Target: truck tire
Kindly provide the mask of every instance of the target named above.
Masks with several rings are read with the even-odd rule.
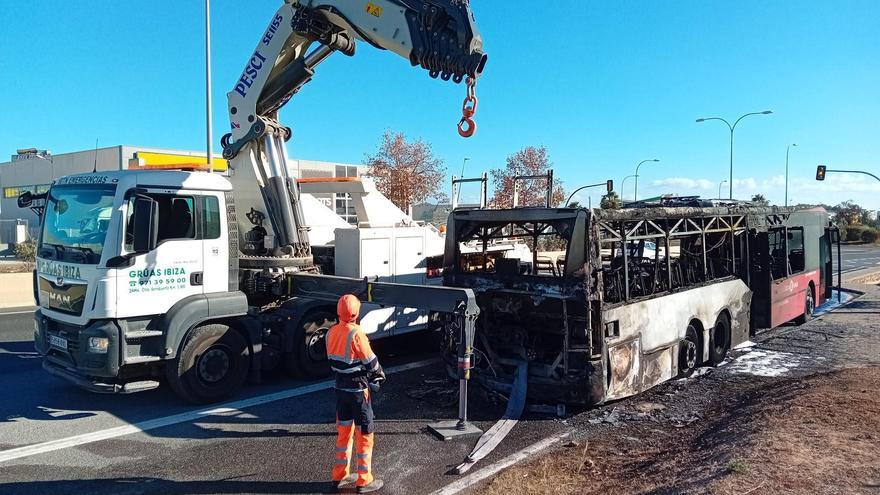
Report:
[[[295,336],[293,352],[285,359],[285,364],[289,372],[296,376],[308,378],[320,378],[329,376],[330,369],[326,354],[326,344],[325,337],[331,326],[337,323],[337,316],[329,310],[316,310],[305,315]]]
[[[249,366],[249,350],[245,339],[237,330],[221,324],[209,324],[198,327],[189,334],[177,357],[166,365],[166,374],[169,384],[176,394],[188,401],[196,403],[206,403],[215,402],[234,394],[242,385],[247,377]]]
[[[726,314],[722,312],[717,318],[715,324],[712,329],[710,335],[709,357],[711,365],[716,366],[723,362],[727,355],[730,348],[731,340],[731,325],[729,319]]]

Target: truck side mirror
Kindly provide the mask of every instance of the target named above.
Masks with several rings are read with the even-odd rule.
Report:
[[[139,254],[149,252],[156,248],[158,234],[158,212],[159,206],[157,201],[147,197],[138,196],[135,201],[134,207],[133,224],[133,251]]]
[[[18,208],[28,208],[33,202],[33,195],[30,191],[26,191],[19,196],[17,202]]]

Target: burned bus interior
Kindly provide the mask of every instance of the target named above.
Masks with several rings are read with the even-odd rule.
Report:
[[[477,376],[503,390],[519,362],[529,362],[529,397],[553,401],[597,403],[596,379],[606,373],[604,340],[615,335],[615,329],[602,323],[602,310],[728,280],[741,279],[754,293],[750,330],[772,326],[771,284],[810,268],[811,249],[805,249],[805,239],[822,236],[827,219],[806,227],[816,215],[790,220],[793,210],[739,205],[726,207],[644,207],[615,210],[596,210],[561,208],[518,208],[502,210],[455,210],[449,217],[443,275],[445,285],[473,288],[481,309],[476,336],[476,367],[484,371]],[[830,242],[825,254],[830,268]]]

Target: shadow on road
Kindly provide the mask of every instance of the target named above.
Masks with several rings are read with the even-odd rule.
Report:
[[[201,494],[227,494],[250,493],[285,494],[314,494],[337,493],[336,489],[328,482],[257,481],[236,479],[181,481],[142,477],[140,478],[113,478],[90,480],[67,480],[0,483],[0,493],[19,494],[24,495],[28,494],[79,495],[86,493],[160,493],[168,495]]]

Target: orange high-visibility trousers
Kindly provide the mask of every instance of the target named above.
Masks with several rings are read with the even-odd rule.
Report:
[[[372,453],[374,444],[373,423],[373,414],[369,395],[369,391],[351,392],[337,390],[337,436],[335,457],[332,475],[333,481],[343,481],[349,474],[353,445],[355,449],[357,481],[356,486],[365,486],[371,483],[373,479],[371,468]]]

